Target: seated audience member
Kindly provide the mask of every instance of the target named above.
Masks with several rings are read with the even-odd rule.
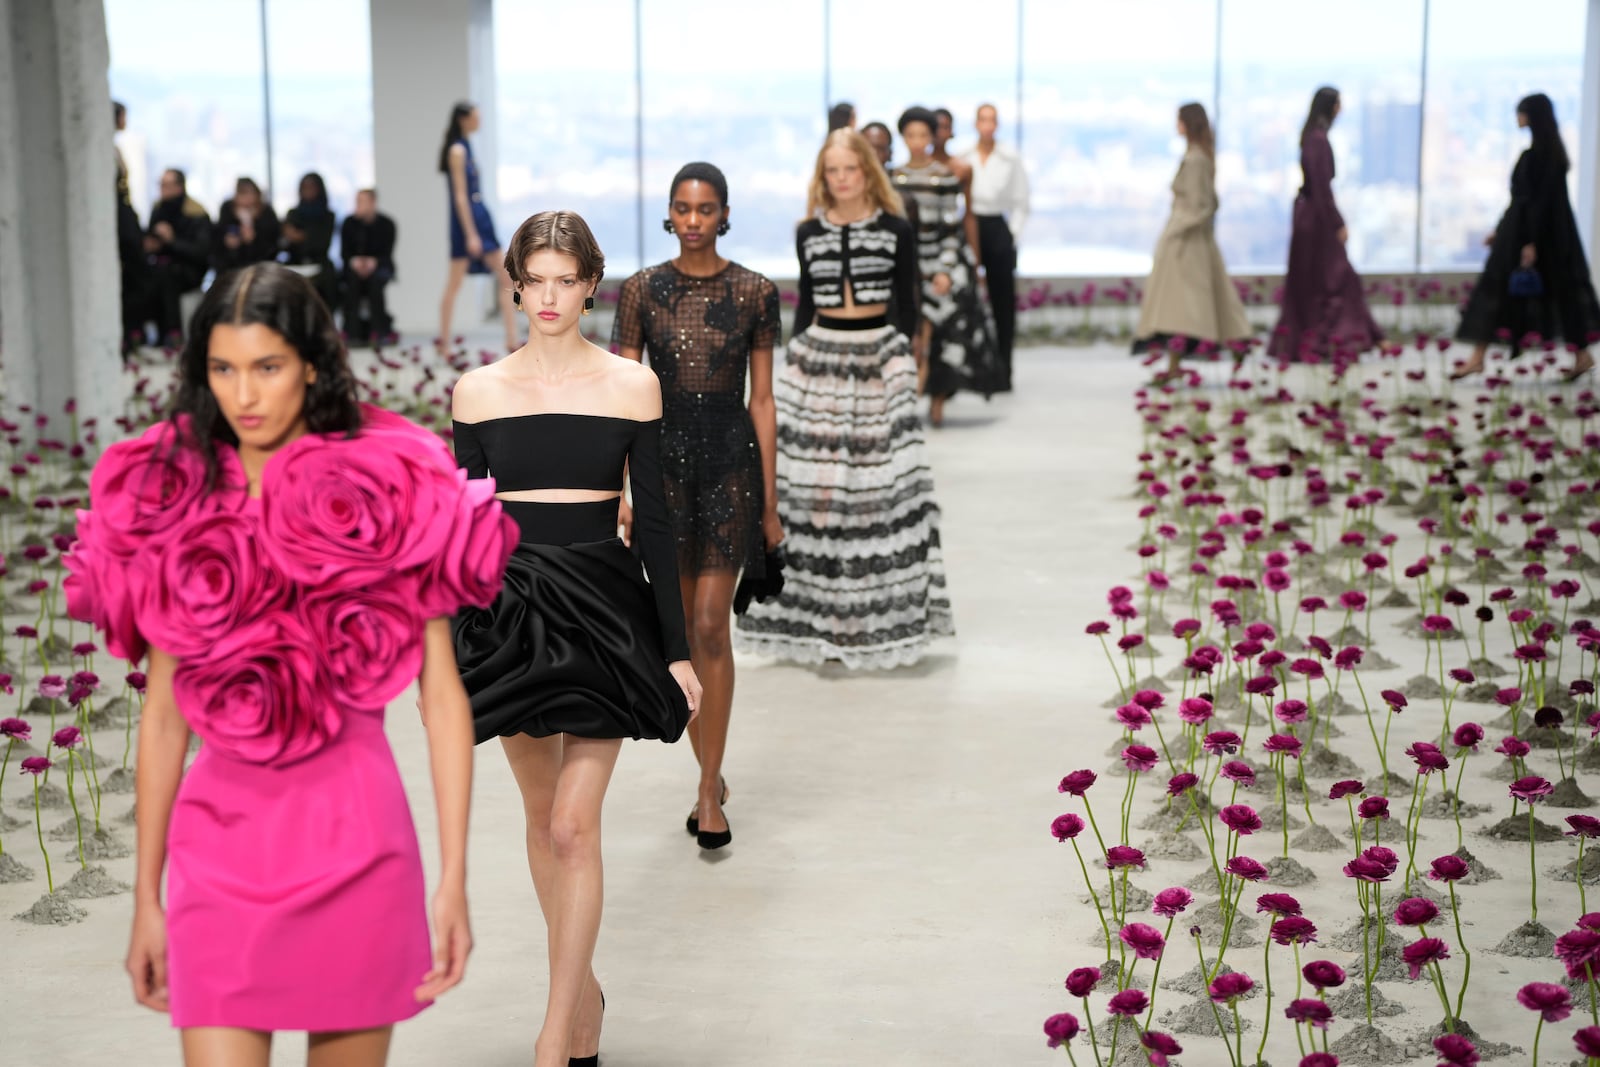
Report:
[[[352,342],[370,341],[381,343],[393,337],[392,324],[385,303],[385,287],[394,277],[393,252],[396,239],[396,227],[392,219],[378,211],[376,190],[364,189],[357,193],[355,212],[344,220],[341,230],[341,248],[344,264],[341,276],[344,296],[344,331]],[[367,314],[361,315],[364,302]]]
[[[222,203],[214,230],[213,264],[218,274],[255,263],[274,259],[279,251],[281,236],[280,222],[271,205],[266,203],[259,187],[250,177],[237,179],[235,197]]]
[[[209,268],[211,221],[204,207],[187,195],[185,175],[180,170],[168,169],[160,179],[160,199],[151,210],[149,227],[143,241],[143,249],[147,259],[147,297],[139,322],[155,321],[163,344],[181,340],[184,325],[181,318],[180,299],[183,293],[199,289]]]
[[[330,250],[335,230],[335,217],[329,205],[325,183],[319,173],[309,172],[301,178],[299,185],[299,202],[285,214],[283,221],[282,247],[287,254],[282,261],[291,266],[318,269],[301,271],[310,279],[330,311],[338,305],[338,277],[330,258]]]

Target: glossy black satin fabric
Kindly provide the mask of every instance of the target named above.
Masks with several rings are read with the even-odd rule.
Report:
[[[566,732],[580,737],[678,740],[690,717],[683,693],[667,669],[653,595],[637,559],[617,537],[593,542],[558,545],[521,542],[506,568],[504,587],[491,609],[466,611],[452,620],[460,676],[471,698],[477,742],[522,733],[540,737]]]

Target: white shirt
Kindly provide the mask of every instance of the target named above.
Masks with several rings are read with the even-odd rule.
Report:
[[[1026,172],[1020,157],[1012,148],[997,142],[985,163],[976,147],[963,155],[974,169],[971,184],[970,207],[975,215],[1004,215],[1015,241],[1019,241],[1029,210],[1029,188]]]

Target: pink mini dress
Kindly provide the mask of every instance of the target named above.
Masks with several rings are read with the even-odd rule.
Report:
[[[364,406],[364,426],[355,434],[305,435],[276,452],[265,467],[260,498],[250,498],[236,452],[219,443],[220,475],[208,490],[204,463],[181,417],[108,449],[93,470],[89,511],[81,511],[65,584],[69,614],[102,630],[109,651],[136,663],[152,645],[178,659],[173,685],[179,710],[203,744],[180,784],[168,832],[167,915],[169,989],[172,1025],[325,1032],[381,1027],[411,1017],[426,1006],[413,995],[432,962],[424,879],[411,813],[383,727],[384,709],[420,675],[426,621],[494,601],[519,532],[495,499],[493,482],[467,481],[438,437],[390,413]]]

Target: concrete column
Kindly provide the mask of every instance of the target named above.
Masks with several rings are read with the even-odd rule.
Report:
[[[493,212],[495,93],[492,57],[492,0],[370,0],[375,178],[382,210],[396,220],[398,235],[396,255],[397,278],[389,292],[388,304],[399,331],[431,335],[437,328],[438,308],[449,261],[447,177],[437,171],[437,159],[453,103],[468,98],[478,106],[484,123],[472,140],[486,199]],[[467,285],[460,296],[454,320],[457,332],[482,327],[474,286]],[[505,241],[507,221],[496,212],[496,226]]]
[[[75,399],[81,418],[98,417],[102,442],[116,437],[113,420],[122,411],[123,389],[120,355],[120,274],[116,247],[115,174],[108,74],[109,52],[102,0],[0,0],[0,207],[0,334],[3,338],[5,408],[13,417],[22,404],[52,418],[48,433],[64,436],[66,403]]]
[[[1579,173],[1579,194],[1575,207],[1580,229],[1590,260],[1592,277],[1600,278],[1600,0],[1588,0],[1585,54],[1579,143],[1575,160]]]

